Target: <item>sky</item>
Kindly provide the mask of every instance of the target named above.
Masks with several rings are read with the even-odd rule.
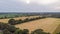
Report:
[[[60,12],[60,0],[0,0],[0,12]]]

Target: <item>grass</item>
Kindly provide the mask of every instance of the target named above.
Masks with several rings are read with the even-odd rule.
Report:
[[[15,17],[16,14],[0,14],[0,18],[5,16],[10,17]]]

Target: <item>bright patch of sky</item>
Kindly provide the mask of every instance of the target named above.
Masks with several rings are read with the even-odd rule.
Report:
[[[60,0],[0,0],[0,12],[60,12]]]

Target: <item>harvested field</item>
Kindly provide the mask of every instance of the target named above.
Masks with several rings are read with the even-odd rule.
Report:
[[[44,18],[46,19],[41,19],[33,21],[28,22],[21,24],[15,25],[15,27],[22,29],[29,29],[30,32],[35,30],[36,29],[42,29],[46,32],[53,33],[53,34],[57,32],[60,32],[59,25],[60,23],[60,19],[56,18]],[[22,19],[23,20],[27,18],[35,18],[40,16],[31,16],[29,17],[23,17],[13,18],[16,20]],[[0,22],[8,23],[8,20],[11,19],[11,18],[7,19],[0,19]]]
[[[35,18],[40,16],[31,16],[29,17],[23,17],[13,18],[13,19],[17,20],[22,19],[23,20],[27,18]],[[12,18],[10,18],[8,19],[0,19],[0,22],[7,23],[9,22],[7,21]]]
[[[59,24],[55,31],[54,30],[53,34],[56,34],[60,32],[60,24]]]
[[[0,22],[7,23],[8,23],[8,20],[11,19],[11,18],[7,19],[0,19]],[[14,19],[16,20],[28,18],[26,17],[19,17],[17,18],[13,18]]]
[[[57,28],[59,24],[57,22],[58,19],[56,18],[44,18],[46,19],[42,19],[29,22],[21,24],[15,25],[15,27],[22,29],[29,29],[30,32],[35,30],[36,29],[42,29],[46,32],[48,32],[52,34],[56,29]]]

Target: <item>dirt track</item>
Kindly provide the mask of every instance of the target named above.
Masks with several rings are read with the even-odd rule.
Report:
[[[55,18],[46,18],[46,19],[34,20],[36,21],[29,22],[22,24],[14,25],[18,28],[23,29],[29,29],[30,32],[35,30],[36,29],[42,29],[46,32],[53,33],[58,26],[57,22],[56,24],[57,19]]]

